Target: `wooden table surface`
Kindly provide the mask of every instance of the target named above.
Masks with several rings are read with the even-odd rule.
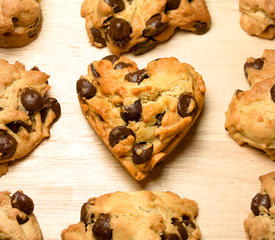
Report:
[[[21,49],[0,50],[0,57],[12,62],[18,60],[25,64],[28,69],[35,65],[50,75],[51,95],[59,99],[62,107],[62,118],[52,127],[50,139],[46,140],[26,158],[11,165],[8,174],[0,178],[0,190],[8,190],[12,192],[22,188],[35,202],[35,213],[38,218],[46,240],[60,239],[60,232],[70,224],[78,222],[81,206],[88,198],[117,190],[128,191],[147,189],[173,191],[184,197],[190,198],[198,202],[200,210],[198,220],[204,240],[247,239],[243,227],[243,220],[249,213],[251,199],[260,189],[259,176],[275,169],[275,164],[262,152],[250,147],[240,147],[228,135],[224,129],[225,113],[235,89],[248,90],[249,86],[244,76],[243,65],[247,57],[252,56],[260,57],[265,48],[275,48],[274,41],[260,39],[249,36],[239,27],[238,0],[207,0],[207,4],[212,17],[212,28],[207,34],[200,36],[189,33],[179,32],[168,42],[160,45],[147,54],[137,57],[127,54],[143,68],[150,61],[160,57],[174,56],[193,65],[199,73],[203,75],[207,88],[205,107],[197,123],[170,157],[153,171],[144,183],[137,183],[112,156],[94,133],[82,115],[78,102],[75,87],[76,82],[81,74],[86,74],[88,63],[110,54],[107,48],[101,50],[90,46],[84,26],[85,20],[80,17],[80,8],[82,0],[43,0],[41,4],[44,17],[43,27],[39,38],[31,44]]]

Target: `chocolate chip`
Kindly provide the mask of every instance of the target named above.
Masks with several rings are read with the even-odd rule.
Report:
[[[106,3],[112,7],[115,13],[123,11],[125,9],[125,5],[123,1],[124,0],[104,0]]]
[[[19,224],[20,225],[27,223],[29,220],[28,216],[25,217],[25,219],[22,219],[18,214],[16,217],[17,221]]]
[[[9,158],[16,152],[17,144],[16,140],[10,135],[4,132],[5,131],[0,131],[0,153],[2,153],[1,158],[2,159],[7,159]]]
[[[157,44],[157,42],[152,39],[148,39],[142,42],[137,43],[136,45],[132,47],[131,51],[132,51],[135,56],[140,55],[145,53],[153,49]]]
[[[236,97],[239,93],[244,92],[242,90],[238,89],[235,91],[235,93]]]
[[[244,71],[246,79],[248,77],[247,68],[253,68],[257,70],[261,70],[263,68],[264,64],[264,60],[262,58],[258,58],[253,62],[246,62],[244,65]]]
[[[22,104],[26,110],[27,110],[31,112],[39,111],[43,108],[44,104],[44,99],[42,95],[37,91],[33,89],[25,88],[21,96],[21,100]]]
[[[120,126],[115,128],[110,132],[109,137],[109,142],[111,146],[112,147],[113,147],[117,144],[122,140],[126,139],[131,135],[135,137],[135,136],[134,132],[130,129],[126,127],[122,126]]]
[[[165,112],[164,112],[162,113],[161,113],[156,116],[156,120],[157,120],[155,125],[160,126],[161,126],[162,119],[165,114]]]
[[[197,110],[197,103],[194,97],[188,94],[182,93],[179,98],[178,103],[177,109],[179,114],[182,118],[190,116],[194,116],[196,114]]]
[[[11,203],[13,208],[16,208],[25,213],[29,215],[30,214],[32,213],[34,209],[34,205],[32,199],[30,198],[22,192],[21,191],[17,191],[16,194],[15,192],[11,198]]]
[[[193,33],[195,33],[199,35],[206,33],[208,31],[208,27],[207,23],[202,22],[198,21],[192,26],[197,30]]]
[[[40,71],[38,67],[36,66],[34,66],[34,68],[33,66],[31,70],[34,71]]]
[[[124,68],[132,67],[132,65],[128,63],[120,62],[117,64],[116,65],[114,69],[116,70],[120,70]]]
[[[134,0],[127,0],[129,4],[132,4],[132,1]]]
[[[112,62],[112,64],[113,64],[120,58],[115,55],[110,55],[105,57],[101,60],[107,60]]]
[[[80,220],[82,222],[86,225],[91,224],[89,223],[94,223],[94,214],[89,214],[88,209],[91,204],[89,203],[84,203],[81,209]]]
[[[109,214],[103,214],[97,219],[92,228],[93,234],[96,240],[111,240],[112,238],[112,230],[110,225],[111,217]]]
[[[100,76],[98,72],[96,70],[93,64],[91,64],[90,67],[94,77],[97,78],[101,77]]]
[[[40,111],[41,117],[42,122],[44,123],[46,119],[47,115],[47,114],[50,108],[55,114],[55,117],[52,123],[56,122],[60,117],[61,115],[61,109],[60,105],[56,99],[54,98],[47,97],[45,100],[45,103],[46,107]]]
[[[16,133],[18,133],[20,127],[26,128],[25,129],[29,132],[31,132],[32,128],[32,126],[28,125],[24,122],[20,120],[18,121],[14,121],[10,123],[6,124],[9,129],[13,132]]]
[[[18,22],[18,18],[17,17],[13,17],[12,20],[13,24],[16,24]]]
[[[161,240],[181,240],[179,236],[175,234],[165,234],[161,236]]]
[[[95,28],[91,28],[90,30],[93,37],[94,42],[98,43],[102,45],[102,47],[105,47],[106,46],[106,42],[104,38],[103,38],[101,33],[100,30],[99,30]]]
[[[262,206],[266,208],[268,211],[271,206],[271,204],[269,196],[266,194],[262,194],[258,193],[252,200],[251,205],[251,209],[255,216],[258,216],[260,213],[259,207]]]
[[[134,72],[130,73],[128,73],[125,77],[125,79],[126,81],[140,84],[144,79],[149,78],[149,77],[146,70],[144,69],[140,70],[138,70]]]
[[[135,144],[133,148],[133,162],[136,164],[142,164],[150,160],[152,156],[153,152],[153,144],[139,143],[140,144]]]
[[[2,109],[4,108],[0,107],[0,111],[4,110]]]
[[[172,218],[172,224],[177,227],[177,229],[181,237],[181,240],[187,240],[188,238],[188,234],[186,229],[183,225],[179,220],[180,219],[174,218]]]
[[[162,22],[162,18],[161,14],[157,14],[153,16],[146,22],[146,28],[143,32],[143,35],[146,37],[152,37],[157,35],[164,31],[168,26],[168,23],[164,23]]]
[[[274,84],[270,91],[271,95],[271,97],[274,103],[275,103],[275,84]]]
[[[109,26],[111,21],[114,17],[112,16],[110,16],[106,18],[103,22],[102,27],[105,28]]]
[[[125,20],[120,18],[114,18],[111,22],[109,27],[107,31],[107,35],[114,41],[116,45],[120,47],[124,46],[129,42],[131,33],[132,33],[132,28],[130,24]]]
[[[127,123],[130,121],[134,121],[138,122],[141,116],[142,112],[142,107],[141,102],[140,100],[136,100],[134,104],[127,107],[123,106],[122,108],[121,115],[122,119]]]
[[[171,10],[177,9],[179,7],[181,0],[167,0],[166,9],[166,11]]]
[[[77,93],[78,93],[80,97],[85,97],[83,98],[89,99],[93,98],[96,94],[97,90],[96,89],[92,84],[91,82],[86,79],[79,79],[77,82]]]
[[[189,216],[185,215],[182,216],[182,221],[185,225],[186,227],[190,225],[193,229],[196,229],[196,225],[190,220]]]

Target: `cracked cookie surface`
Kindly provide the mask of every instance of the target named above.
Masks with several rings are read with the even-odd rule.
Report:
[[[245,229],[249,236],[251,240],[261,240],[259,239],[268,240],[274,240],[275,238],[275,179],[275,172],[271,172],[259,178],[262,185],[261,191],[252,199],[251,206],[252,213],[245,219],[244,224]]]
[[[18,62],[14,64],[10,64],[6,61],[0,59],[0,175],[6,173],[9,160],[12,161],[23,157],[33,150],[43,139],[50,136],[50,127],[59,117],[61,112],[59,104],[55,98],[48,97],[47,93],[50,88],[48,81],[49,75],[40,71],[37,67],[35,67],[29,71],[26,71],[24,65]]]
[[[204,0],[116,0],[85,0],[82,6],[81,15],[86,18],[86,29],[91,43],[97,47],[103,47],[108,46],[112,53],[117,55],[131,51],[136,55],[142,54],[154,48],[159,43],[168,40],[174,33],[177,28],[199,34],[205,33],[210,28],[210,16]]]
[[[83,205],[81,212],[80,223],[74,225],[70,225],[67,229],[62,231],[62,240],[84,239],[82,240],[99,240],[103,239],[108,240],[141,240],[145,239],[158,240],[193,240],[200,239],[201,234],[198,226],[195,221],[198,214],[198,207],[196,202],[185,198],[181,198],[177,195],[171,192],[147,191],[141,191],[137,192],[127,192],[129,193],[117,192],[103,195],[97,198],[91,198],[88,202]]]
[[[265,50],[262,58],[248,58],[244,66],[245,74],[252,88],[248,91],[237,90],[234,95],[227,111],[225,127],[231,136],[237,143],[241,145],[246,143],[250,145],[263,150],[275,161],[275,50]]]
[[[275,35],[275,0],[240,0],[240,11],[241,13],[240,24],[244,31],[246,31],[248,34],[257,36],[261,38],[270,39],[274,39]]]
[[[22,47],[28,44],[38,37],[39,32],[41,28],[42,23],[42,17],[39,2],[38,0],[0,0],[0,47],[7,48]]]
[[[0,239],[7,240],[43,240],[43,238],[39,225],[35,216],[33,213],[34,208],[34,204],[31,198],[30,198],[21,191],[18,191],[11,196],[9,192],[0,192]]]
[[[88,75],[81,77],[77,83],[77,89],[79,100],[83,113],[90,124],[107,147],[119,161],[136,180],[141,180],[145,178],[154,167],[158,163],[175,148],[188,131],[199,115],[202,109],[204,102],[205,86],[201,76],[196,72],[193,67],[187,64],[181,63],[175,58],[165,58],[156,60],[149,63],[146,69],[139,70],[136,63],[124,57],[117,57],[113,55],[105,57],[102,61],[94,61],[88,68]]]

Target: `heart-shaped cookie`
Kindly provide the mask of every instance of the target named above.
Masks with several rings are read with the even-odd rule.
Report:
[[[158,163],[168,154],[172,151],[188,131],[199,115],[202,109],[204,102],[205,86],[201,76],[196,72],[193,67],[187,64],[181,63],[175,58],[168,58],[158,59],[149,63],[146,69],[139,70],[136,64],[127,58],[112,55],[106,57],[100,61],[96,61],[89,65],[88,70],[88,75],[81,77],[77,83],[77,91],[81,107],[84,114],[87,119],[104,143],[113,154],[136,180],[143,180],[153,168]]]
[[[263,150],[275,161],[275,50],[265,50],[262,58],[248,58],[244,66],[245,74],[252,88],[248,91],[237,90],[234,95],[227,111],[225,127],[231,136],[237,143],[241,145],[246,143],[250,145]]]

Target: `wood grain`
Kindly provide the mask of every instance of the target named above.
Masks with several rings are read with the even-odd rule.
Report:
[[[243,227],[243,220],[248,214],[251,199],[261,187],[257,177],[275,169],[275,163],[258,150],[248,147],[239,147],[224,130],[225,112],[235,89],[249,89],[243,73],[243,63],[248,56],[261,56],[264,48],[274,48],[274,42],[251,37],[241,30],[239,23],[238,0],[207,0],[212,19],[212,28],[207,34],[200,36],[189,33],[178,32],[170,41],[157,47],[151,52],[139,57],[128,55],[143,67],[150,61],[160,57],[174,56],[193,65],[203,76],[207,87],[205,108],[199,120],[177,149],[163,164],[156,168],[152,175],[144,183],[138,183],[130,177],[103,145],[81,114],[75,90],[75,83],[81,74],[86,74],[88,64],[109,54],[108,49],[100,50],[89,45],[84,26],[84,20],[80,16],[80,8],[82,0],[42,0],[44,20],[42,31],[38,39],[28,46],[20,49],[0,50],[0,57],[13,62],[18,60],[24,63],[28,69],[35,65],[50,75],[51,94],[59,99],[62,106],[62,117],[51,130],[51,138],[45,141],[25,159],[12,164],[7,175],[0,179],[0,190],[8,190],[12,192],[22,189],[35,200],[35,212],[38,218],[46,240],[60,239],[61,230],[79,220],[80,206],[90,197],[100,195],[107,192],[146,189],[174,191],[183,197],[187,197],[196,200],[200,206],[199,223],[205,240],[246,239]]]

